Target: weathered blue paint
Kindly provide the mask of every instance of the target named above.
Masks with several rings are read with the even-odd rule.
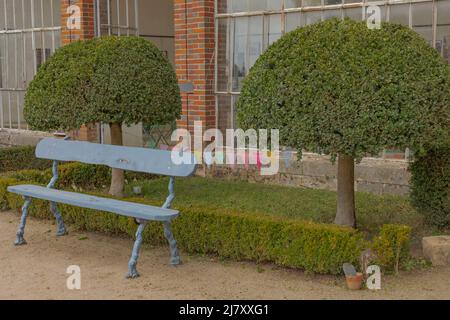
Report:
[[[169,220],[168,222],[164,222],[164,234],[169,244],[171,253],[171,257],[170,264],[173,265],[179,265],[181,262],[178,251],[176,241],[175,241],[171,227],[171,223]],[[169,195],[166,200],[163,206],[163,208],[170,208],[173,201],[175,197],[174,186],[175,181],[173,177],[171,177],[169,181],[169,185],[168,187],[169,191]]]
[[[52,172],[53,176],[52,176],[51,180],[47,186],[47,188],[52,189],[53,189],[59,177],[58,167],[58,163],[57,161],[53,161],[52,168]]]
[[[162,207],[162,208],[167,209],[169,209],[175,197],[174,186],[175,179],[172,176],[169,181],[169,187],[168,185],[169,194],[165,202]]]
[[[50,202],[50,209],[53,214],[54,215],[57,222],[57,236],[63,236],[67,234],[67,233],[64,222],[62,216],[57,207],[57,203],[53,202]],[[48,189],[53,189],[59,177],[58,167],[58,163],[57,161],[53,161],[52,167],[52,171],[53,175],[51,180],[47,186]]]
[[[50,201],[50,210],[54,215],[57,222],[57,235],[61,236],[67,233],[61,214],[57,207],[57,203],[62,203],[70,205],[114,213],[135,218],[139,225],[136,233],[136,237],[128,267],[127,279],[139,277],[137,266],[144,231],[148,221],[159,221],[164,223],[164,234],[170,244],[171,257],[170,264],[179,265],[181,261],[171,227],[171,221],[179,215],[179,211],[169,209],[175,197],[174,186],[175,177],[183,177],[191,175],[196,171],[196,158],[191,153],[186,154],[191,158],[191,164],[173,165],[170,151],[165,151],[104,145],[53,139],[44,139],[37,145],[36,156],[40,158],[53,160],[53,176],[46,188],[33,185],[10,186],[7,191],[21,195],[25,198],[25,203],[22,209],[22,215],[16,238],[15,245],[25,245],[24,233],[29,207],[33,198]],[[92,164],[105,165],[115,168],[170,176],[168,189],[169,193],[164,204],[161,208],[152,206],[64,191],[53,189],[58,179],[58,161],[75,161]]]
[[[89,195],[46,188],[34,185],[20,185],[18,186],[12,186],[8,187],[8,191],[14,193],[33,198],[41,199],[53,202],[62,203],[75,206],[120,214],[126,216],[145,220],[162,221],[168,221],[178,216],[179,211],[161,208],[148,205],[98,197]]]
[[[15,245],[18,246],[27,244],[27,243],[24,238],[24,232],[26,224],[26,222],[28,214],[28,210],[32,200],[30,197],[24,197],[25,201],[25,202],[22,208],[22,213],[20,222],[18,230],[16,236]]]
[[[177,244],[174,238],[173,233],[171,227],[171,222],[164,222],[164,234],[169,244],[171,253],[171,257],[170,264],[174,266],[178,265],[182,262],[181,261],[177,247]]]
[[[194,155],[186,152],[183,156],[191,159],[190,164],[183,164],[177,165],[173,163],[171,151],[149,149],[109,145],[96,144],[92,143],[75,141],[66,141],[50,138],[41,140],[36,149],[36,157],[45,159],[61,161],[70,161],[109,166],[109,167],[137,172],[142,172],[175,177],[186,177],[191,175],[195,172],[197,163]]]
[[[144,222],[140,223],[136,232],[136,239],[133,247],[132,254],[131,258],[128,264],[128,272],[126,276],[126,278],[132,279],[135,278],[139,277],[140,275],[137,270],[137,263],[142,242],[143,237],[142,239],[143,232],[147,223],[148,222]]]
[[[67,233],[64,222],[62,216],[57,207],[57,203],[53,202],[50,202],[50,209],[54,216],[56,220],[57,224],[57,236],[63,236],[67,234]]]

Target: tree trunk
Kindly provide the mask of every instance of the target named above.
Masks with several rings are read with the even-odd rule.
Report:
[[[355,169],[354,160],[352,157],[344,155],[339,155],[338,160],[337,195],[337,211],[336,215],[335,224],[356,228],[355,202],[354,197],[354,171]]]
[[[123,197],[124,183],[124,171],[119,169],[112,169],[112,176],[110,189],[109,194],[116,197]],[[119,122],[110,124],[111,138],[111,145],[123,145],[122,126]]]

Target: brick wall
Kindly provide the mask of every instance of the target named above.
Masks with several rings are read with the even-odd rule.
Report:
[[[61,35],[63,45],[79,40],[92,39],[95,35],[95,19],[94,0],[61,0],[61,24],[62,28]],[[81,26],[80,30],[68,29],[67,26],[67,22],[71,15],[67,10],[71,5],[76,5],[80,8],[81,20],[80,26]]]
[[[191,93],[182,93],[182,118],[178,122],[178,127],[188,129],[193,132],[194,121],[203,121],[204,129],[210,128],[214,128],[216,123],[214,85],[214,51],[215,47],[214,40],[215,36],[214,29],[214,0],[174,0],[175,47],[175,59],[177,76],[181,84],[190,83],[194,84],[194,91]]]
[[[95,9],[94,4],[95,0],[61,0],[61,24],[62,28],[61,33],[61,37],[62,45],[66,45],[74,41],[91,39],[95,37]],[[84,126],[78,130],[69,133],[73,139],[87,141],[98,141],[98,126],[94,124],[89,124],[91,125]],[[73,12],[68,12],[68,8],[73,5],[80,7],[80,29],[70,29],[66,26],[68,21],[73,14]]]

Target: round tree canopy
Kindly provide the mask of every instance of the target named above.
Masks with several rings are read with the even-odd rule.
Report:
[[[420,150],[438,135],[448,134],[449,128],[450,76],[447,62],[415,32],[401,25],[385,23],[377,30],[369,30],[365,22],[356,22],[349,19],[341,20],[334,19],[297,29],[287,34],[271,46],[256,62],[245,81],[238,104],[238,123],[245,129],[251,128],[280,129],[280,137],[283,144],[302,150],[317,151],[334,156],[342,154],[359,159],[368,154],[377,154],[385,147],[410,147]]]
[[[111,37],[99,38],[82,42],[76,42],[58,49],[51,59],[41,66],[35,78],[30,84],[26,94],[24,116],[31,128],[36,130],[75,129],[85,124],[98,122],[109,123],[123,123],[128,125],[144,122],[151,125],[168,123],[179,117],[181,110],[181,100],[176,76],[172,66],[155,45],[139,37]]]

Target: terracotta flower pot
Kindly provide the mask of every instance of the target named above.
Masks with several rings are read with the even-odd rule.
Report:
[[[346,280],[348,289],[353,290],[360,290],[362,286],[363,278],[363,274],[361,273],[357,273],[356,276],[346,276]]]

